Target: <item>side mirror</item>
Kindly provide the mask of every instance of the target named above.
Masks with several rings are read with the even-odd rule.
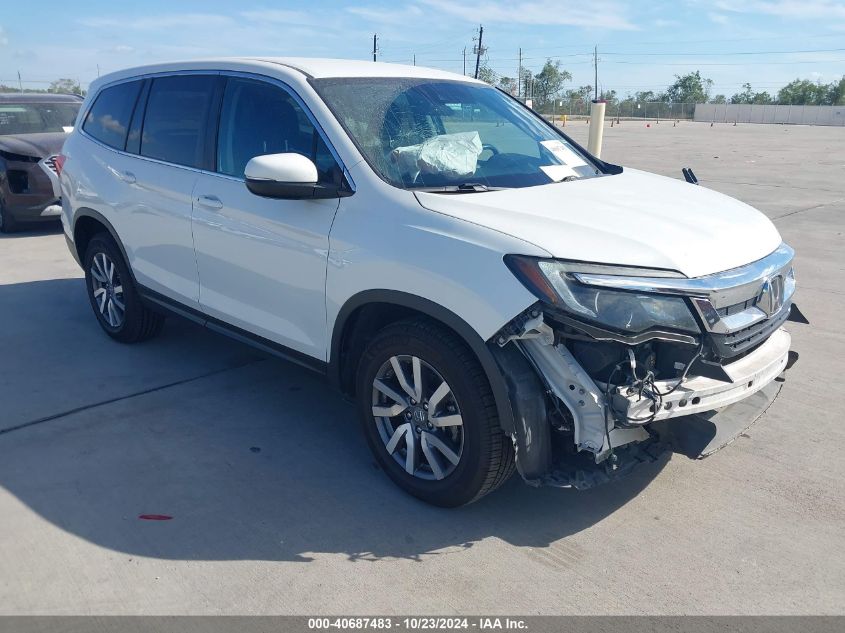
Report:
[[[340,197],[349,194],[335,186],[319,184],[316,165],[308,158],[298,153],[279,153],[253,157],[245,166],[245,183],[250,192],[258,196],[280,199],[319,199]]]

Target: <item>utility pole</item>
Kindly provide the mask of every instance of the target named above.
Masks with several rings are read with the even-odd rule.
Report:
[[[517,98],[521,97],[522,75],[522,50],[520,46],[519,51],[518,77]]]
[[[373,36],[373,50],[372,48],[373,60],[374,62],[377,61],[377,41],[378,37],[376,33]]]
[[[595,100],[598,101],[598,82],[597,65],[598,61],[597,56],[597,46],[595,46],[594,51],[594,65],[595,79],[594,83],[595,83],[594,89],[595,95]]]
[[[19,89],[21,94],[23,94],[23,90],[21,76],[19,69],[17,72],[19,83]]]
[[[478,76],[480,67],[480,59],[481,55],[485,52],[485,50],[482,44],[483,32],[483,25],[479,25],[479,31],[478,42],[476,46],[474,51],[476,54],[476,64],[474,78],[478,80]]]
[[[466,47],[464,47],[463,52],[463,75],[466,76]]]
[[[416,63],[416,57],[414,53],[413,58],[413,64],[415,67]]]

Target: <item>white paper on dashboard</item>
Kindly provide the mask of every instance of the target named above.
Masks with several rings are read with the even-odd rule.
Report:
[[[555,182],[559,182],[568,177],[573,176],[578,177],[577,173],[572,168],[567,165],[546,165],[539,168],[550,178]]]
[[[565,164],[572,168],[587,165],[587,163],[574,151],[561,141],[555,140],[541,141],[541,144],[553,154],[556,158],[560,160]]]

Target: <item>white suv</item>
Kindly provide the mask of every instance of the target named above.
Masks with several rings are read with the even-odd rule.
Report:
[[[510,96],[476,80],[431,69],[377,63],[308,59],[220,59],[137,68],[105,76],[94,82],[64,149],[61,179],[64,228],[71,251],[85,270],[89,299],[102,329],[119,342],[139,342],[160,332],[165,313],[175,313],[326,374],[344,393],[357,399],[364,432],[380,465],[397,484],[420,499],[448,507],[471,502],[502,484],[516,467],[528,483],[583,487],[612,477],[653,443],[653,422],[722,407],[759,391],[786,367],[791,337],[780,327],[791,312],[793,253],[767,218],[743,203],[698,186],[602,162]]]

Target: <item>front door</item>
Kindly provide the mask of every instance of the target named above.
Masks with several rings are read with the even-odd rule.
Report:
[[[315,161],[322,181],[339,178],[340,168],[300,103],[283,87],[272,82],[231,76],[226,83],[220,115],[215,174],[199,174],[193,197],[193,231],[200,285],[200,307],[210,316],[307,355],[325,361],[326,341],[325,285],[329,234],[339,200],[280,200],[261,197],[249,192],[244,183],[244,167],[253,156],[286,152],[299,152]]]

